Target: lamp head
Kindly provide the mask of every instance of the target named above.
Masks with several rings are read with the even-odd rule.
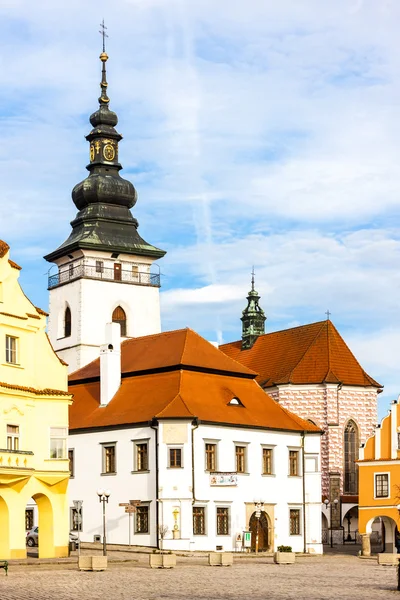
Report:
[[[101,488],[100,487],[97,491],[97,495],[101,498],[103,496],[104,492],[105,491]]]

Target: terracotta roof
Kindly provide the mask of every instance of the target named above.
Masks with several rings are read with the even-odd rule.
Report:
[[[6,255],[10,248],[8,244],[2,240],[0,240],[0,258],[2,258]]]
[[[20,266],[16,263],[10,259],[8,261],[11,267],[18,270],[22,270],[22,267]]]
[[[47,388],[43,389],[38,389],[30,387],[22,386],[0,382],[0,387],[8,389],[17,390],[31,393],[36,395],[65,396],[71,396],[71,393],[66,391],[54,389]]]
[[[23,320],[28,320],[28,317],[24,316],[21,316],[6,312],[0,312],[0,315],[8,316],[9,317],[18,319]]]
[[[49,316],[49,313],[46,312],[40,308],[36,306],[35,307],[35,308],[38,313],[39,314],[45,316]]]
[[[319,428],[285,410],[260,388],[254,380],[233,376],[180,370],[144,375],[135,375],[124,378],[118,391],[106,407],[100,407],[100,381],[70,385],[70,391],[74,396],[74,401],[70,408],[70,431],[74,430],[148,422],[155,418],[180,418],[191,419],[196,417],[201,421],[242,426],[294,431],[320,432]],[[240,398],[243,406],[228,405],[233,396]]]
[[[74,397],[74,402],[70,409],[70,429],[72,430],[148,422],[155,418],[179,418],[190,419],[197,418],[201,421],[295,431],[321,432],[319,428],[284,409],[262,390],[256,382],[254,373],[231,359],[190,329],[186,329],[128,340],[122,344],[122,363],[125,375],[117,392],[107,406],[100,408],[99,359],[71,375],[69,388]],[[228,404],[234,398],[238,398],[243,406]]]
[[[188,328],[169,332],[129,339],[121,343],[121,369],[123,374],[143,372],[171,368],[189,367],[195,369],[207,369],[227,373],[234,373],[246,377],[254,378],[256,374],[248,368],[228,357],[191,329]],[[69,376],[69,383],[99,377],[100,371],[100,359],[98,358]]]
[[[257,381],[264,387],[271,387],[281,384],[300,384],[341,383],[345,385],[383,387],[364,371],[330,320],[319,322],[262,335],[258,338],[252,348],[245,350],[241,350],[241,341],[220,345],[220,351],[258,373]]]

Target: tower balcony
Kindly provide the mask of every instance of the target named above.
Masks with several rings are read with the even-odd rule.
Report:
[[[34,456],[32,451],[13,450],[5,449],[0,449],[0,473],[4,470],[8,471],[9,470],[11,471],[32,470],[33,466],[33,456]]]
[[[79,263],[77,264],[71,263],[66,270],[61,270],[55,274],[49,275],[48,280],[48,288],[49,290],[76,280],[83,278],[121,283],[126,283],[136,285],[155,287],[160,287],[160,273],[152,273],[148,271],[139,271],[131,268],[127,269],[94,265],[90,265]]]

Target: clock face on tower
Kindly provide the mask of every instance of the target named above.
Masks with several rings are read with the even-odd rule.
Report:
[[[103,149],[103,153],[104,157],[107,161],[111,161],[114,159],[115,155],[115,151],[112,145],[110,144],[106,144]]]

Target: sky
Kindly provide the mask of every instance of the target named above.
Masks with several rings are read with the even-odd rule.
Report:
[[[390,401],[400,394],[400,229],[399,112],[400,90],[400,3],[396,0],[246,0],[68,0],[0,0],[1,137],[0,154],[0,237],[11,245],[11,257],[22,266],[21,283],[29,298],[44,309],[48,307],[47,275],[51,265],[41,258],[67,239],[76,210],[70,196],[73,186],[86,177],[89,148],[84,136],[90,131],[89,115],[96,110],[100,77],[100,22],[104,17],[107,28],[108,75],[110,107],[119,117],[121,175],[134,183],[139,195],[134,211],[142,238],[168,252],[159,263],[162,275],[161,301],[163,330],[189,326],[211,341],[226,342],[241,338],[241,312],[245,307],[253,264],[268,332],[326,319],[326,311],[366,371],[385,386],[379,398],[379,418],[386,414]]]

